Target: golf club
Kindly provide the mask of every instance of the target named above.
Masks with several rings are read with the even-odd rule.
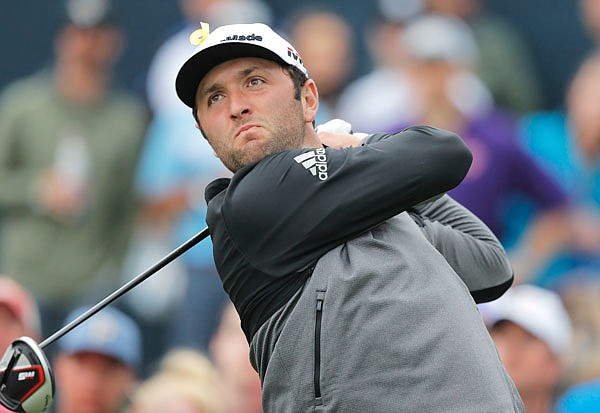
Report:
[[[0,360],[0,405],[14,412],[27,413],[42,413],[47,411],[51,406],[54,396],[54,381],[50,364],[42,350],[118,299],[187,251],[204,239],[209,235],[208,226],[182,244],[152,266],[103,299],[84,313],[51,335],[38,345],[34,340],[28,337],[21,337],[13,341]]]

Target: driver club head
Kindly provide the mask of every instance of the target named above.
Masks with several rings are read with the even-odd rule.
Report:
[[[30,413],[42,413],[48,411],[53,402],[54,394],[54,381],[49,362],[39,346],[34,340],[28,337],[20,337],[12,342],[0,361],[0,404],[13,412]]]

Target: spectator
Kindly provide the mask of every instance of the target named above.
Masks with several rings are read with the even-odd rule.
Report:
[[[249,345],[241,328],[240,319],[233,304],[229,303],[224,307],[218,329],[211,340],[210,347],[210,353],[217,369],[221,390],[224,395],[225,413],[262,413],[261,400],[261,385],[258,375],[249,361]]]
[[[549,254],[554,245],[550,242],[552,233],[565,226],[567,198],[565,194],[549,174],[534,161],[519,145],[517,120],[504,109],[495,104],[487,89],[474,72],[480,53],[470,27],[459,19],[450,16],[434,15],[422,15],[407,25],[402,36],[402,41],[405,52],[405,75],[412,91],[414,116],[405,123],[397,125],[396,129],[414,124],[427,124],[453,131],[462,136],[474,155],[473,163],[464,181],[448,193],[482,219],[501,241],[515,250],[525,249],[537,257]],[[516,196],[526,199],[537,208],[537,215],[523,223],[520,233],[510,235],[517,241],[508,242],[509,221],[513,218],[507,204]]]
[[[476,72],[491,92],[497,104],[518,114],[522,114],[541,108],[543,101],[541,87],[538,80],[539,76],[531,58],[527,47],[520,35],[510,23],[486,12],[483,0],[423,0],[426,12],[452,16],[464,20],[472,29],[480,51],[480,57]]]
[[[584,382],[588,382],[600,377],[600,278],[598,273],[587,274],[581,272],[577,274],[569,274],[570,281],[561,285],[560,294],[570,315],[573,326],[573,340],[566,357],[566,370],[563,376],[563,387],[567,388]]]
[[[597,275],[600,268],[600,229],[597,224],[600,217],[600,129],[600,123],[597,114],[600,108],[596,92],[600,86],[600,55],[592,54],[579,68],[568,89],[566,96],[566,109],[533,113],[523,118],[521,135],[526,149],[559,183],[570,199],[571,205],[569,226],[554,254],[544,261],[529,263],[534,267],[529,269],[527,278],[539,285],[557,289],[569,279],[568,275],[583,271]]]
[[[107,0],[69,0],[66,4],[64,21],[55,37],[55,61],[51,68],[16,82],[6,88],[0,99],[0,206],[3,222],[0,261],[4,272],[30,288],[42,308],[42,328],[47,332],[56,330],[65,315],[65,308],[71,308],[78,303],[96,300],[117,285],[121,263],[128,240],[134,208],[133,173],[148,118],[142,103],[111,86],[112,69],[122,49],[124,37]]]
[[[197,351],[188,349],[176,349],[168,352],[164,357],[157,372],[139,386],[134,393],[129,413],[223,413],[222,404],[231,395],[227,394],[220,395],[216,375],[216,371],[212,364],[207,358]]]
[[[37,341],[41,338],[41,331],[39,311],[35,300],[27,290],[12,279],[6,276],[0,275],[0,354],[4,354],[14,340],[23,336],[27,336],[32,338]],[[11,413],[9,410],[0,405],[0,413]]]
[[[600,411],[600,379],[593,380],[576,385],[571,388],[563,395],[559,399],[555,413],[590,413]]]
[[[136,323],[118,309],[107,307],[57,341],[58,349],[53,361],[53,367],[57,392],[55,407],[55,413],[117,413],[126,403],[136,381],[136,371],[140,366],[142,351],[141,333]],[[65,322],[65,326],[89,308],[80,307],[69,314]]]
[[[523,284],[513,287],[496,301],[480,305],[484,318],[490,329],[491,335],[498,349],[499,354],[523,401],[526,413],[552,413],[564,367],[563,358],[571,339],[571,323],[567,312],[558,294],[535,286]]]
[[[374,132],[391,129],[399,122],[411,119],[414,113],[413,103],[414,97],[411,93],[404,71],[405,58],[403,46],[400,40],[404,28],[409,20],[420,13],[422,8],[421,0],[378,0],[376,18],[367,26],[366,35],[368,40],[367,44],[374,62],[374,67],[371,72],[349,83],[340,95],[337,106],[339,116],[353,125],[354,130],[364,132]]]
[[[580,14],[584,27],[594,43],[595,49],[597,51],[600,44],[600,3],[595,0],[579,0],[579,8]]]
[[[342,89],[348,81],[353,71],[354,63],[354,42],[352,29],[347,21],[333,12],[323,8],[314,7],[297,10],[290,19],[288,31],[290,35],[291,43],[295,45],[311,75],[319,86],[319,92],[320,104],[315,123],[320,124],[337,117],[337,100]]]
[[[0,275],[0,351],[7,349],[14,339],[23,336],[28,336],[38,341],[41,337],[41,331],[39,310],[36,301],[27,290],[12,279],[6,276]]]
[[[9,277],[0,275],[0,352],[4,353],[15,339],[24,336],[30,337],[37,341],[41,336],[39,314],[37,304],[29,292]],[[0,413],[10,413],[10,411],[2,406],[0,406]]]

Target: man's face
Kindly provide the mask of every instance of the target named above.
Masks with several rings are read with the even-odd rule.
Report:
[[[560,375],[560,362],[546,343],[515,323],[508,321],[502,321],[491,328],[490,332],[503,363],[521,394],[525,395],[541,391],[551,392],[558,383]]]
[[[122,31],[116,27],[112,26],[105,26],[85,28],[69,25],[62,31],[57,39],[58,53],[60,60],[78,64],[91,69],[105,71],[111,69],[120,55],[122,51],[124,39]]]
[[[54,370],[58,394],[58,411],[72,413],[108,413],[117,412],[124,402],[134,383],[134,373],[127,367],[115,359],[100,354],[88,352],[58,355],[54,363]]]
[[[212,69],[201,81],[196,94],[197,116],[200,122],[200,126],[212,148],[227,168],[234,172],[246,165],[256,162],[265,157],[288,149],[301,148],[304,141],[306,124],[313,120],[306,113],[302,99],[294,99],[294,86],[290,76],[275,62],[258,58],[239,58],[221,64]],[[305,84],[303,95],[308,88]]]

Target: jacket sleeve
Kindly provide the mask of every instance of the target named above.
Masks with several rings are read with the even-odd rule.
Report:
[[[478,303],[494,300],[502,295],[512,284],[514,276],[507,256],[504,249],[498,240],[482,221],[464,207],[446,195],[435,201],[427,204],[417,205],[408,211],[423,231],[428,239],[443,256],[465,283],[474,299]]]
[[[377,134],[368,138],[362,146],[342,149],[327,148],[290,150],[270,156],[237,172],[231,181],[221,208],[224,222],[242,253],[258,268],[267,273],[287,273],[311,264],[325,252],[417,204],[447,191],[459,184],[467,173],[472,159],[470,151],[455,133],[419,125],[394,134]]]

